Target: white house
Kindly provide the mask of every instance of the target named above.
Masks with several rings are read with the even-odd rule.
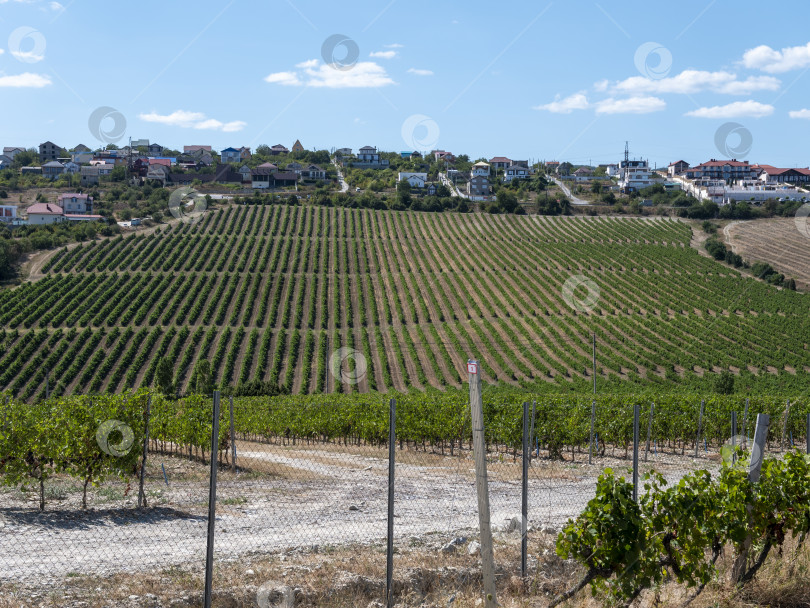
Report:
[[[404,180],[408,182],[411,187],[424,188],[427,180],[427,173],[421,172],[398,172],[398,181],[400,182]]]
[[[654,184],[647,160],[627,160],[622,160],[620,164],[620,169],[619,186],[622,191],[627,192],[632,192]]]
[[[64,210],[57,205],[50,203],[37,203],[27,208],[28,223],[33,225],[50,224],[66,221]]]
[[[64,193],[59,195],[58,200],[58,205],[64,210],[66,214],[91,214],[93,209],[93,197],[83,193]]]
[[[513,165],[505,168],[504,172],[503,181],[507,183],[512,181],[514,179],[529,179],[531,176],[530,169],[527,167],[519,165]]]

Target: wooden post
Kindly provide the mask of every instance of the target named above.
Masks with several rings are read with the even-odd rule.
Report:
[[[486,468],[486,451],[484,432],[483,409],[480,368],[478,362],[474,360],[468,360],[467,367],[469,379],[471,416],[477,492],[484,596],[484,608],[497,608],[493,546],[491,528],[487,473]]]
[[[699,443],[701,435],[702,429],[702,419],[704,414],[705,402],[704,400],[701,400],[701,405],[700,405],[698,425],[695,446],[695,458],[699,457],[698,456]]]
[[[529,433],[529,403],[524,401],[523,408],[522,458],[522,484],[521,509],[521,577],[525,578],[527,574],[528,506],[528,471],[530,454]]]
[[[782,432],[782,442],[784,449],[788,449],[789,445],[786,443],[787,439],[787,432],[788,420],[790,405],[790,400],[788,399],[786,403],[786,408],[785,412],[784,417]]]
[[[392,608],[394,605],[393,588],[393,565],[394,503],[395,497],[394,492],[395,470],[396,418],[396,399],[391,399],[389,403],[389,439],[388,441],[389,453],[388,486],[387,556],[386,569],[386,604],[387,608]]]
[[[138,508],[146,507],[147,503],[144,491],[144,481],[148,450],[150,413],[151,407],[151,394],[148,394],[145,416],[145,431],[143,444],[141,468],[139,482]]]
[[[217,477],[217,468],[218,460],[216,454],[218,448],[220,397],[220,391],[216,390],[213,397],[213,412],[211,442],[208,517],[206,562],[204,596],[204,608],[211,608],[212,602],[214,543]]]
[[[646,438],[645,454],[644,461],[647,462],[650,448],[651,434],[651,430],[653,421],[654,409],[654,401],[651,405],[648,421],[647,440]]]
[[[755,431],[751,453],[748,477],[751,483],[758,483],[760,476],[762,463],[766,447],[766,443],[770,420],[769,415],[765,414],[757,414]]]
[[[748,477],[749,482],[757,484],[760,478],[762,462],[763,462],[770,420],[768,414],[757,414],[753,443],[750,459]],[[732,568],[732,579],[735,583],[739,583],[746,571],[747,567],[748,557],[752,543],[752,539],[749,534],[744,541],[743,548],[737,556]],[[750,520],[752,508],[750,504],[745,506]]]

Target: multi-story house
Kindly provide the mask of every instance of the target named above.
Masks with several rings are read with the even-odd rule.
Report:
[[[93,197],[83,193],[64,193],[59,195],[57,202],[60,207],[64,210],[66,214],[92,214],[93,210]]]
[[[626,159],[620,162],[619,168],[620,172],[618,185],[623,192],[633,192],[645,187],[649,186],[653,183],[650,168],[647,160]]]
[[[240,150],[232,147],[224,149],[220,152],[220,161],[223,163],[236,163],[241,161],[241,155]]]
[[[39,155],[40,163],[44,165],[46,163],[50,161],[56,161],[60,155],[63,148],[49,141],[39,144]]]
[[[490,165],[480,160],[472,166],[469,180],[467,184],[467,193],[470,198],[478,198],[488,196],[490,192],[489,175],[490,177]]]
[[[55,160],[46,163],[42,165],[42,175],[47,178],[53,180],[65,173],[65,166],[61,163]]]
[[[686,178],[692,180],[722,180],[727,184],[731,184],[736,181],[745,180],[752,180],[757,178],[757,171],[746,161],[738,161],[735,159],[725,161],[721,160],[712,159],[697,166],[686,169],[685,174]]]
[[[362,146],[359,150],[355,160],[351,161],[353,166],[363,168],[373,168],[371,169],[386,168],[390,165],[388,159],[382,159],[380,154],[374,146]]]

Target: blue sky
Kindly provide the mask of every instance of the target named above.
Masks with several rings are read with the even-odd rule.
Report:
[[[84,0],[0,0],[0,144],[33,146],[48,139],[66,147],[101,145],[105,131],[142,138],[175,148],[191,144],[209,144],[216,147],[302,142],[306,149],[376,145],[385,150],[440,148],[476,156],[600,163],[617,162],[628,139],[632,154],[662,165],[682,158],[691,163],[733,156],[780,166],[808,166],[810,159],[806,143],[810,128],[810,33],[805,24],[806,2],[780,2],[778,11],[763,9],[762,3],[714,1],[636,5],[601,2],[423,2],[415,0],[328,2],[309,0],[101,3]],[[93,133],[88,124],[91,115],[100,106],[114,109]],[[730,136],[717,142],[716,132],[731,121]]]

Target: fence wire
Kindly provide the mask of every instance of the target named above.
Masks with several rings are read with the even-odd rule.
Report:
[[[211,400],[185,433],[204,440],[174,443],[161,435],[162,414],[152,409],[147,459],[143,477],[144,506],[139,507],[140,457],[124,479],[87,480],[86,509],[82,504],[86,480],[63,473],[55,465],[44,485],[45,510],[38,509],[42,490],[35,478],[0,487],[0,580],[26,581],[61,578],[76,574],[104,574],[201,564],[205,561],[211,455],[203,446],[211,442]],[[289,429],[258,434],[241,429],[239,422],[259,401],[237,402],[232,432],[229,400],[225,398],[221,406],[215,532],[215,558],[226,563],[247,555],[279,552],[293,548],[378,547],[387,537],[388,463],[387,430],[372,442],[350,426],[330,437],[313,432],[302,436]],[[530,428],[527,525],[529,538],[558,533],[568,519],[576,517],[594,495],[596,479],[607,467],[632,479],[632,406],[622,413],[620,422],[595,416],[593,434],[565,431],[565,424],[591,415],[589,405],[535,404]],[[423,440],[403,437],[396,440],[394,545],[398,550],[421,545],[440,555],[474,550],[478,537],[478,508],[469,416],[467,412],[454,439]],[[484,406],[491,519],[500,552],[505,546],[517,550],[521,541],[522,443],[522,416]],[[640,477],[654,469],[672,483],[697,468],[715,472],[721,467],[723,446],[730,440],[706,411],[691,436],[675,437],[667,432],[667,420],[657,419],[653,405],[640,408],[638,459]],[[749,412],[734,441],[745,441],[753,432],[754,412]],[[792,445],[793,437],[770,441],[768,452],[776,456]],[[624,441],[605,441],[609,424],[629,425],[630,433],[611,431],[611,437],[624,436]]]

